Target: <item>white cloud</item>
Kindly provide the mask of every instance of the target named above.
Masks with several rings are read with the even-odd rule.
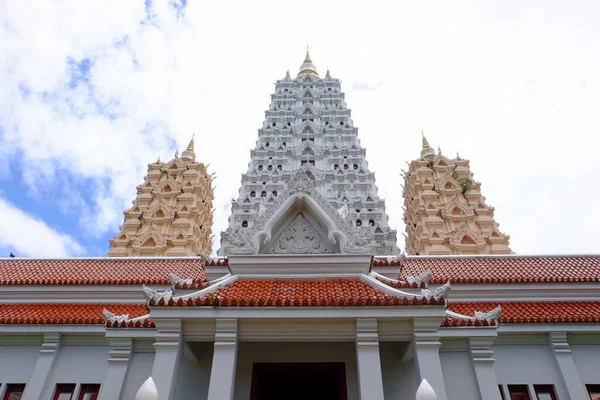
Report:
[[[0,225],[0,248],[13,250],[18,256],[47,257],[59,257],[79,255],[84,253],[82,246],[70,236],[59,232],[48,226],[45,222],[30,215],[24,212],[0,197],[0,214],[2,217],[2,222]],[[5,257],[9,255],[8,254],[0,256]]]
[[[96,235],[110,236],[122,221],[121,211],[129,205],[150,161],[169,158],[176,146],[181,150],[196,132],[198,159],[211,164],[210,170],[217,173],[214,233],[225,229],[230,209],[221,207],[237,194],[241,174],[245,170],[276,79],[283,77],[288,67],[292,75],[303,58],[304,45],[311,45],[311,56],[322,74],[329,66],[332,76],[342,79],[348,103],[379,187],[384,192],[391,225],[402,231],[399,169],[419,154],[420,132],[423,128],[433,146],[439,144],[447,154],[468,158],[489,202],[493,203],[501,229],[511,235],[513,247],[518,252],[594,251],[593,238],[599,235],[600,217],[597,212],[573,204],[581,201],[572,191],[593,198],[600,194],[593,184],[600,172],[596,152],[599,145],[597,107],[600,103],[598,2],[580,2],[578,6],[557,1],[523,4],[519,2],[456,4],[392,2],[304,1],[301,7],[323,18],[309,18],[293,4],[288,5],[272,0],[249,2],[188,2],[183,16],[178,16],[169,1],[152,1],[152,23],[139,24],[146,17],[145,2],[9,0],[0,5],[0,75],[3,79],[0,99],[0,172],[12,163],[7,160],[18,151],[29,187],[57,185],[57,172],[66,172],[96,182],[89,190],[93,200],[81,214],[81,224]],[[67,59],[78,61],[87,57],[91,62],[89,77],[93,98],[86,84],[71,90]],[[544,196],[544,215],[533,218],[542,208],[531,209]],[[118,117],[112,118],[97,110],[100,103]],[[20,96],[22,87],[30,89],[30,96]],[[569,180],[556,179],[568,173]]]

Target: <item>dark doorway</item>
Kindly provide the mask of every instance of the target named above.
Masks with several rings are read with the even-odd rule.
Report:
[[[344,363],[254,363],[253,369],[250,400],[278,400],[282,399],[291,400],[347,400],[347,393]]]

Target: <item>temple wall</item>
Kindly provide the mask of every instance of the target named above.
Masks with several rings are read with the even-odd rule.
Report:
[[[20,345],[9,346],[0,346],[0,383],[3,385],[7,383],[25,383],[29,382],[40,353],[40,349],[39,345],[24,346]]]
[[[570,346],[573,358],[580,377],[583,384],[600,384],[599,362],[600,358],[600,346],[597,344],[579,344],[575,345],[571,344]]]
[[[202,343],[190,343],[190,348],[194,355],[195,359],[184,356],[181,358],[180,365],[176,380],[176,383],[173,395],[173,400],[188,400],[192,398],[195,400],[203,400],[207,399],[212,363],[214,343],[210,342]]]
[[[414,395],[418,386],[417,372],[414,362],[410,359],[403,361],[403,355],[406,343],[392,342],[380,342],[380,353],[385,399],[406,400],[414,400]]]
[[[517,344],[497,345],[493,346],[496,376],[499,384],[509,385],[512,384],[549,384],[554,385],[557,397],[560,399],[568,397],[553,355],[550,347],[547,343],[541,344],[548,339],[544,336],[539,338],[542,343],[538,344]]]
[[[134,351],[130,363],[126,379],[123,385],[123,390],[121,394],[121,399],[125,400],[134,399],[137,392],[143,383],[151,374],[154,361],[154,352],[138,352]]]
[[[105,378],[108,366],[107,357],[108,359],[109,346],[96,345],[63,345],[60,349],[45,386],[42,397],[48,399],[52,398],[57,384],[64,383],[72,383],[79,384],[83,383],[98,384],[102,384]]]
[[[238,351],[234,400],[247,400],[250,396],[251,383],[253,363],[258,362],[344,362],[346,366],[346,376],[348,396],[348,400],[359,400],[358,389],[355,343],[311,343],[307,342],[295,343],[255,343],[243,342],[239,344]]]
[[[446,390],[447,395],[449,400],[480,400],[474,369],[472,365],[471,356],[469,351],[441,351],[440,357]]]

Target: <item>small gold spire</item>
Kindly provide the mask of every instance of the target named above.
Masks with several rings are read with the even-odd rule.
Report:
[[[312,61],[309,54],[309,46],[307,46],[306,49],[306,55],[304,61],[304,63],[312,63]]]
[[[426,147],[430,147],[430,146],[427,140],[424,135],[423,131],[421,131],[422,135],[422,143],[423,149],[428,148]]]
[[[194,152],[194,139],[195,135],[194,133],[188,145],[186,150],[189,151]]]

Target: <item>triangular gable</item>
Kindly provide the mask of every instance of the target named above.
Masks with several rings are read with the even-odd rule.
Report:
[[[281,195],[268,205],[264,213],[256,218],[251,227],[228,228],[228,245],[225,249],[226,254],[256,254],[263,253],[269,248],[264,245],[271,243],[274,237],[278,237],[284,227],[291,223],[301,212],[314,229],[326,240],[327,248],[340,248],[335,252],[348,253],[372,253],[372,245],[373,235],[368,226],[358,227],[354,226],[340,216],[335,208],[316,190],[314,182],[308,168],[301,168],[292,178]]]
[[[269,243],[266,244],[264,253],[269,254],[326,254],[339,253],[339,249],[335,249],[335,244],[324,238],[307,219],[302,213],[298,213],[295,217],[285,228],[280,234]]]

